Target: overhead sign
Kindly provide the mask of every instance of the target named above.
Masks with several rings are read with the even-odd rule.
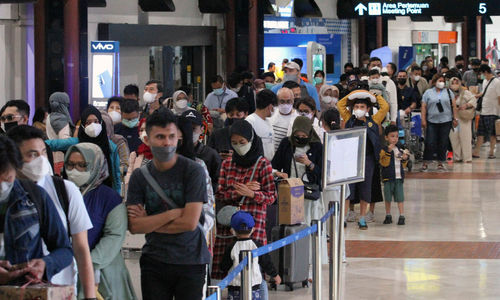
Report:
[[[119,51],[119,42],[115,41],[91,41],[91,52],[94,53],[118,53]]]
[[[384,0],[338,0],[337,9],[338,18],[356,18],[370,16],[449,16],[494,15],[500,15],[500,0]]]

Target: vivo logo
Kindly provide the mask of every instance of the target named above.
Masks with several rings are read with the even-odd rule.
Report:
[[[105,50],[110,51],[114,50],[114,45],[112,44],[105,44],[100,43],[96,44],[92,44],[92,48],[95,50]]]
[[[114,41],[92,41],[91,44],[91,52],[111,53],[118,52],[119,50],[119,43]]]

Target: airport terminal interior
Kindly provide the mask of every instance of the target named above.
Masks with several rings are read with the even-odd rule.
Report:
[[[279,300],[500,299],[500,251],[500,150],[500,0],[0,0],[0,267],[0,299],[74,300]]]

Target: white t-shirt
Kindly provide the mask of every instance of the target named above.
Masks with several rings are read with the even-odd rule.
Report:
[[[255,112],[254,114],[249,115],[246,119],[252,126],[256,133],[261,139],[263,144],[264,151],[264,155],[267,159],[271,161],[274,156],[275,151],[274,147],[273,138],[273,128],[268,117],[265,121],[259,116]]]
[[[402,152],[396,147],[393,148],[394,153],[395,169],[395,178],[398,179],[402,179],[401,170],[401,158],[399,158],[399,155],[402,155]]]
[[[69,203],[68,210],[70,231],[71,235],[79,233],[83,231],[91,229],[93,227],[85,205],[83,199],[82,195],[76,185],[70,181],[64,180],[66,190],[68,194],[68,199]],[[40,186],[45,189],[52,200],[57,210],[64,227],[67,231],[67,223],[65,214],[57,196],[57,192],[54,185],[52,177],[48,175],[36,183]],[[51,283],[61,285],[74,285],[76,278],[76,264],[73,259],[73,263],[52,277]],[[44,255],[48,255],[49,253],[44,244]]]
[[[491,80],[493,80],[486,91],[485,95],[483,97],[481,115],[500,115],[500,109],[498,103],[498,97],[500,97],[500,78],[493,77]],[[484,90],[488,84],[488,80],[484,80],[482,85]]]
[[[289,126],[298,115],[295,110],[291,110],[293,111],[288,115],[283,115],[278,112],[274,114],[269,119],[271,124],[273,128],[273,134],[274,146],[276,152],[279,145],[284,138],[287,137],[287,134]],[[279,110],[274,110],[277,111]]]

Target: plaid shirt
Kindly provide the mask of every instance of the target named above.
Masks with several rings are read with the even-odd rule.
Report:
[[[272,166],[268,160],[263,157],[259,160],[253,181],[259,182],[261,186],[260,191],[256,191],[254,199],[246,198],[241,207],[241,210],[248,212],[254,217],[255,221],[254,233],[251,238],[264,245],[267,243],[266,230],[266,220],[267,206],[273,203],[276,199],[276,190],[272,173]],[[226,205],[231,205],[238,206],[242,198],[235,192],[234,185],[235,182],[244,183],[249,183],[254,166],[246,168],[239,167],[229,158],[222,163],[219,179],[219,188],[216,196],[217,206],[222,207]],[[223,279],[226,274],[220,270],[220,264],[226,248],[234,242],[234,238],[221,238],[217,237],[215,244],[212,273],[212,278],[217,279]],[[231,236],[230,229],[231,228],[217,224],[217,236]]]

